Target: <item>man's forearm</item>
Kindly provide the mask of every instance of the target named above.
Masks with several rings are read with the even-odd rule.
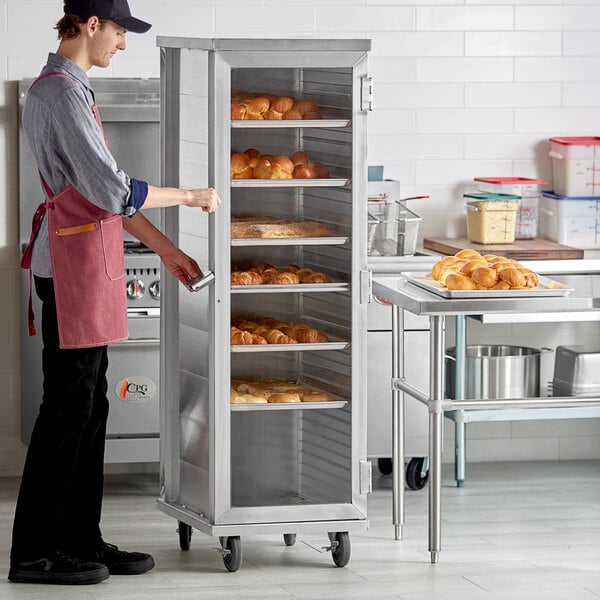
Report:
[[[126,231],[159,255],[165,254],[167,250],[173,246],[172,242],[145,217],[141,212],[137,212],[133,217],[123,217],[123,226]]]

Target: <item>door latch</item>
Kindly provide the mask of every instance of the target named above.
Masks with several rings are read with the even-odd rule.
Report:
[[[373,77],[367,76],[362,78],[361,83],[361,111],[373,111]]]

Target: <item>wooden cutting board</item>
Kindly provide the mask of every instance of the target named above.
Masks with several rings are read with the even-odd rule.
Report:
[[[465,248],[471,248],[478,251],[482,254],[494,254],[517,260],[572,259],[583,259],[583,250],[561,245],[555,242],[540,239],[526,240],[517,240],[512,244],[479,244],[472,242],[465,238],[425,238],[423,242],[423,247],[443,254],[452,255]]]

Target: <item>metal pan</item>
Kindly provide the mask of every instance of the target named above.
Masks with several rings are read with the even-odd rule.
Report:
[[[505,297],[509,298],[524,297],[548,297],[557,296],[562,297],[567,296],[575,289],[564,284],[546,277],[538,275],[539,285],[534,288],[523,290],[449,290],[432,278],[430,272],[401,272],[401,276],[411,283],[429,291],[444,298],[460,299],[475,298],[490,298]]]

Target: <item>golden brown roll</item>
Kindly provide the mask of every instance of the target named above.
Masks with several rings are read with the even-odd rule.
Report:
[[[530,288],[536,287],[539,283],[538,277],[536,273],[528,269],[523,268],[521,271],[524,275],[527,287]]]
[[[441,270],[439,275],[438,280],[441,285],[446,285],[446,279],[449,274],[454,273],[458,273],[467,261],[467,259],[457,259],[455,262],[445,267]]]
[[[516,268],[511,267],[499,269],[498,273],[500,280],[504,281],[508,283],[510,287],[522,286],[526,286],[526,280],[524,274]]]
[[[284,96],[277,98],[271,102],[270,108],[280,113],[284,113],[290,110],[294,107],[294,99],[288,96]]]
[[[263,283],[262,277],[257,273],[253,271],[233,271],[231,274],[231,285],[259,285]]]
[[[316,271],[312,271],[311,273],[303,275],[300,279],[300,283],[331,283],[331,277],[327,274],[323,272]]]
[[[272,329],[266,334],[265,338],[269,344],[293,344],[298,342],[291,337],[285,334],[281,331],[277,329]]]
[[[245,154],[250,158],[260,158],[260,153],[257,149],[253,148],[246,148],[248,149],[244,150],[243,154]]]
[[[307,154],[305,152],[301,151],[297,151],[292,154],[291,159],[293,163],[295,166],[300,165],[305,165],[309,163],[310,161]]]
[[[304,165],[299,165],[295,166],[293,173],[293,177],[300,179],[313,179],[317,177],[315,169],[309,164]]]
[[[282,118],[282,113],[276,111],[272,109],[270,109],[263,113],[262,112],[262,116],[264,120],[281,120]]]
[[[331,393],[322,391],[313,391],[309,390],[307,391],[301,392],[300,396],[302,402],[327,402],[333,400],[333,396]]]
[[[448,290],[475,290],[476,284],[469,276],[459,273],[451,273],[446,277],[445,284]]]
[[[230,396],[230,404],[266,404],[267,402],[266,398],[250,394],[243,393],[233,390],[232,389]]]
[[[244,319],[236,319],[234,327],[240,330],[245,331],[253,332],[258,325],[255,321]]]
[[[329,178],[330,174],[329,170],[327,166],[320,162],[313,162],[308,165],[311,166],[315,173],[316,177],[322,179]]]
[[[254,168],[254,174],[255,178],[260,179],[270,179],[270,172],[269,167],[270,169],[271,164],[269,160],[263,157],[261,157],[257,162]]]
[[[318,109],[318,104],[314,101],[308,98],[304,98],[296,101],[293,106],[301,115],[305,115],[305,113],[316,112]]]
[[[291,159],[284,155],[277,155],[271,162],[272,165],[279,165],[283,169],[291,174],[293,173],[294,169],[294,164]]]
[[[458,258],[467,258],[471,260],[474,260],[478,258],[483,258],[479,252],[473,249],[467,249],[469,248],[458,251],[454,256]]]
[[[231,179],[248,179],[254,177],[253,169],[249,166],[249,158],[246,154],[240,153],[234,153],[231,157],[230,163]]]
[[[272,280],[279,275],[280,271],[274,267],[270,267],[272,268],[267,268],[262,271],[260,275],[263,283],[268,284],[272,283]]]
[[[292,173],[284,168],[281,164],[271,164],[268,170],[268,179],[277,179],[281,180],[286,179],[292,179],[293,177]]]
[[[245,103],[247,107],[247,111],[246,115],[248,119],[262,119],[262,113],[266,112],[270,108],[270,103],[269,99],[263,96],[259,96],[248,100]]]
[[[301,401],[299,395],[296,393],[288,393],[284,392],[280,393],[276,392],[272,392],[267,397],[267,403],[296,403]]]
[[[499,280],[495,285],[487,289],[504,291],[506,290],[513,289],[509,283],[505,281],[501,280]]]
[[[282,114],[282,119],[285,120],[301,120],[303,117],[302,113],[295,108],[292,108]]]
[[[243,331],[232,327],[230,338],[230,343],[233,345],[251,345],[253,342],[251,333],[247,331]]]
[[[265,337],[262,336],[254,332],[250,332],[252,337],[252,344],[255,345],[261,345],[268,344],[268,342]]]
[[[231,105],[233,106],[238,104],[243,103],[255,97],[256,94],[244,91],[240,91],[232,94],[231,99]]]
[[[256,262],[251,265],[252,269],[256,271],[260,274],[266,270],[267,269],[275,269],[275,268],[272,264],[260,261]]]
[[[301,324],[295,324],[287,331],[287,335],[292,338],[301,343],[322,343],[329,342],[329,337],[325,334],[307,325]]]
[[[472,271],[471,276],[474,282],[482,285],[488,288],[493,287],[497,282],[499,278],[497,272],[493,268],[487,267],[478,267]]]
[[[242,120],[246,119],[247,109],[246,104],[238,104],[231,107],[231,120]]]
[[[470,275],[474,269],[483,266],[488,266],[488,263],[481,257],[480,259],[476,259],[470,260],[461,267],[460,272],[465,275],[470,276]]]
[[[439,281],[440,272],[445,268],[455,263],[459,259],[454,256],[448,256],[441,259],[433,265],[432,270],[432,278]]]
[[[296,274],[291,272],[285,271],[281,272],[272,279],[269,283],[278,285],[281,284],[296,284],[300,283],[300,279]]]
[[[285,272],[286,271],[290,271],[296,273],[300,268],[300,267],[294,264],[289,264],[284,267]]]

